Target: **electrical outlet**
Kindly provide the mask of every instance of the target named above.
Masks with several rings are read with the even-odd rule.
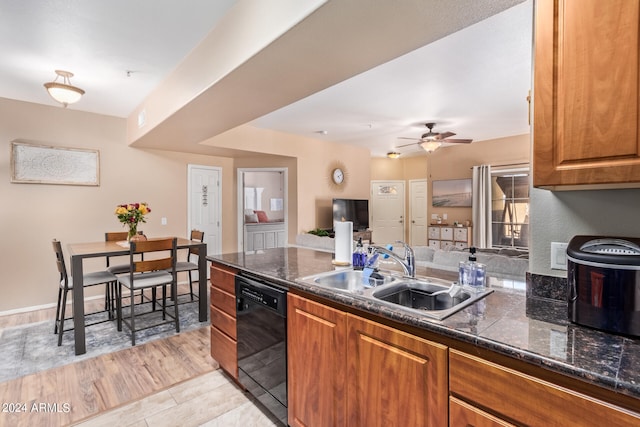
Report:
[[[563,270],[567,270],[567,262],[566,251],[568,243],[555,242],[551,242],[550,265],[551,269]]]
[[[432,214],[431,217],[432,220],[436,220],[438,219],[438,215],[436,214]]]
[[[167,225],[167,219],[166,217],[162,217],[161,220],[161,225]]]
[[[446,220],[448,219],[448,217],[447,213],[443,213],[443,219]]]

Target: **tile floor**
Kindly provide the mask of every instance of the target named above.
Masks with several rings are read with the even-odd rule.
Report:
[[[220,369],[192,379],[140,400],[103,413],[74,425],[82,427],[111,427],[115,425],[137,427],[187,427],[191,426],[224,427],[240,426],[245,427],[256,427],[279,426],[260,410],[253,401],[220,371]]]

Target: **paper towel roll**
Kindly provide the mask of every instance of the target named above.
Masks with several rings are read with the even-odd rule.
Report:
[[[334,263],[340,265],[351,265],[353,245],[353,224],[349,221],[343,221],[339,222],[337,220],[334,224],[335,238],[335,254]]]

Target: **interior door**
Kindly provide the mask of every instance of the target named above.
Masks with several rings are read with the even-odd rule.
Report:
[[[405,186],[404,181],[372,181],[371,186],[371,217],[372,239],[378,244],[394,243],[396,240],[405,240]]]
[[[427,245],[427,180],[413,180],[409,182],[410,190],[410,198],[409,202],[410,220],[409,238],[410,244],[414,246],[419,245]]]
[[[221,216],[220,185],[219,187],[221,172],[220,168],[203,166],[189,165],[189,230],[196,229],[203,231],[208,255],[212,255],[221,253],[221,224],[220,220]]]

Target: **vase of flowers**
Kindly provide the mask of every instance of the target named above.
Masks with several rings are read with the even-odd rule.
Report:
[[[115,213],[119,221],[129,228],[127,241],[136,240],[139,238],[137,232],[137,227],[139,223],[146,223],[145,215],[151,212],[151,210],[146,202],[141,203],[120,204],[116,208]]]

